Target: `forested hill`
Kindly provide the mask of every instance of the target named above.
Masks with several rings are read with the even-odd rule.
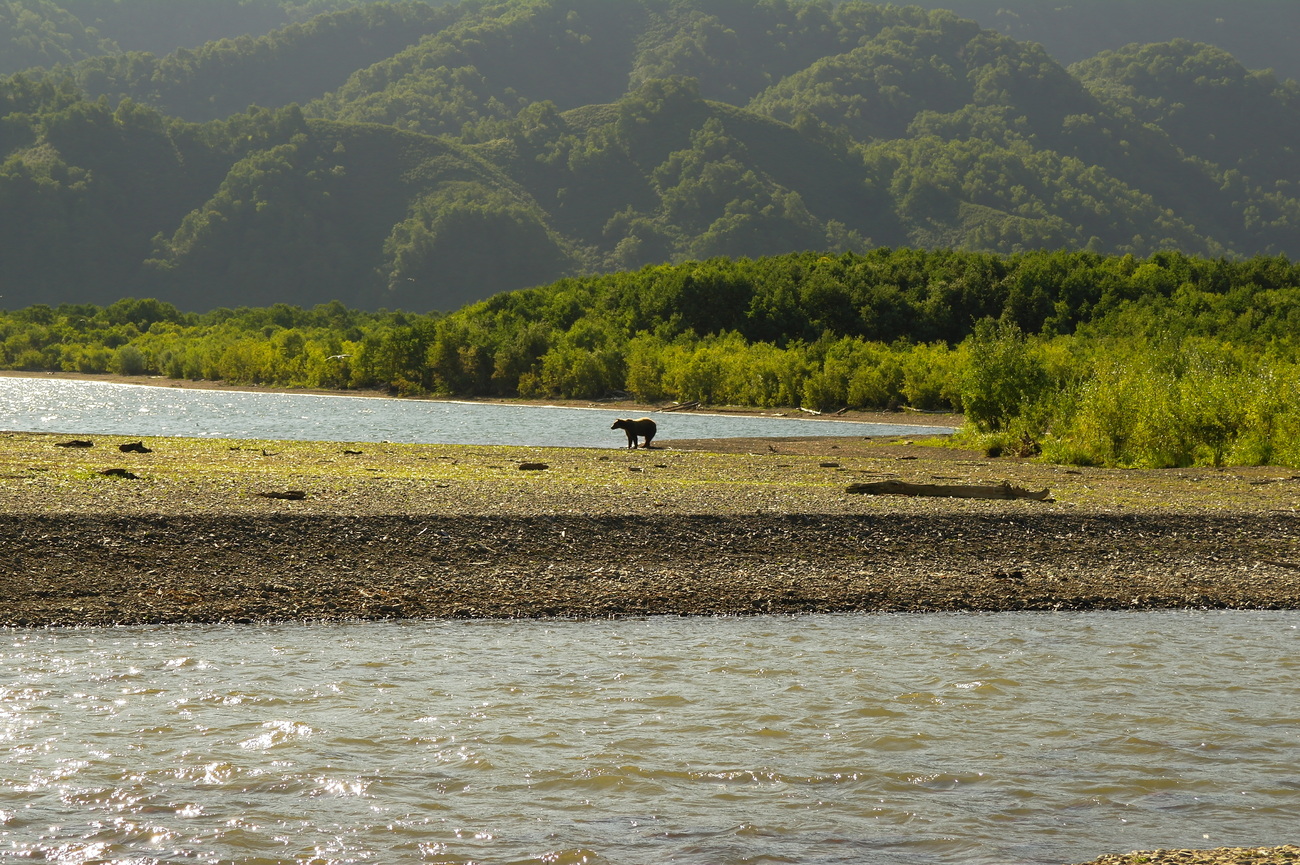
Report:
[[[1039,42],[1062,63],[1073,63],[1107,50],[1114,50],[1133,43],[1165,42],[1180,39],[1211,44],[1232,54],[1251,69],[1271,69],[1281,77],[1300,78],[1300,3],[1271,0],[1104,0],[1068,3],[1043,2],[1039,0],[908,0],[928,9],[947,9],[1018,40]]]
[[[1040,43],[1060,62],[1067,64],[1133,43],[1151,43],[1182,39],[1210,44],[1231,53],[1250,69],[1272,69],[1281,77],[1300,78],[1300,4],[1267,0],[1093,0],[1083,3],[1046,3],[1041,0],[911,0],[893,5],[916,5],[928,9],[947,9],[1015,39]],[[353,8],[378,0],[0,0],[0,75],[123,52],[149,52],[161,56],[181,48],[197,48],[212,41],[262,35],[321,14]],[[438,6],[455,0],[424,0]]]
[[[181,48],[195,48],[212,41],[259,35],[329,12],[345,10],[375,0],[0,0],[0,74],[8,74],[29,68],[76,62],[92,57],[134,51],[166,54]]]
[[[283,302],[307,306],[338,299],[353,307],[451,310],[496,293],[560,278],[688,259],[913,246],[1003,252],[1053,247],[1145,256],[1165,248],[1206,256],[1297,255],[1300,238],[1300,84],[1249,70],[1222,49],[1180,40],[1107,51],[1065,69],[1045,51],[947,12],[868,4],[758,0],[470,0],[459,3],[339,3],[320,3],[328,12],[260,35],[221,40],[164,56],[120,51],[80,60],[0,79],[0,272],[4,307],[155,297],[189,310]],[[0,44],[13,44],[21,7],[54,8],[50,0],[0,0]],[[298,16],[316,4],[242,0],[235,6]],[[127,0],[85,0],[111,10]]]

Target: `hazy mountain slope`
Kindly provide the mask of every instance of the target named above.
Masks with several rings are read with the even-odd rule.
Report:
[[[1144,255],[1166,248],[1207,255],[1296,254],[1300,246],[1296,84],[1249,71],[1223,51],[1187,42],[1128,47],[1064,68],[1037,44],[1017,41],[947,12],[867,4],[761,0],[475,0],[440,8],[413,1],[334,12],[257,38],[229,40],[163,57],[129,54],[0,81],[0,274],[6,305],[157,295],[187,309],[280,301],[306,305],[340,299],[357,306],[447,310],[492,294],[577,274],[714,256],[752,257],[804,250],[832,253],[911,245],[1002,252],[1055,248]]]
[[[1300,83],[1280,80],[1265,72],[1250,72],[1233,57],[1220,49],[1181,40],[1167,43],[1129,46],[1073,65],[1070,70],[1097,98],[1117,111],[1129,112],[1140,121],[1162,130],[1184,155],[1239,172],[1294,195],[1300,182]]]
[[[0,104],[9,109],[45,104],[39,123],[20,130],[6,123],[8,157],[0,169],[0,278],[7,307],[70,300],[105,304],[124,296],[152,296],[189,308],[264,304],[276,298],[308,304],[336,299],[367,308],[384,304],[389,271],[419,272],[403,248],[426,250],[439,268],[436,295],[450,307],[478,298],[483,284],[517,286],[558,276],[569,261],[525,191],[459,145],[380,126],[305,120],[297,109],[257,112],[202,126],[169,121],[144,107],[127,105],[114,112],[43,84],[0,90]],[[493,239],[528,252],[517,259],[499,255],[483,263],[455,232],[486,210]],[[529,279],[511,278],[521,265],[528,267]],[[430,201],[437,203],[440,220],[428,217]]]
[[[1223,50],[1178,40],[1171,43],[1129,47],[1077,64],[1070,69],[1113,113],[1135,117],[1147,130],[1156,130],[1218,189],[1214,212],[1173,204],[1205,230],[1218,224],[1234,246],[1296,255],[1296,230],[1300,223],[1300,84],[1293,80],[1279,81],[1268,73],[1250,72]]]
[[[224,305],[261,305],[268,296],[311,296],[325,288],[330,296],[358,306],[372,307],[380,304],[386,241],[429,196],[436,196],[449,186],[474,188],[477,198],[500,197],[527,200],[508,180],[455,145],[381,126],[305,121],[298,117],[286,143],[253,151],[235,163],[210,198],[187,215],[170,238],[160,243],[150,266],[161,298],[181,304],[189,292],[221,297]],[[496,273],[475,274],[456,258],[457,245],[439,247],[437,237],[427,232],[415,242],[430,245],[452,275],[496,277]],[[471,299],[442,284],[440,290],[456,306]],[[503,244],[517,239],[498,225],[496,235]]]
[[[290,23],[373,0],[0,0],[0,75],[31,68],[73,63],[92,57],[128,51],[144,51],[163,55],[184,47],[197,47],[213,40],[263,34]]]
[[[217,40],[194,50],[184,50],[162,57],[136,52],[95,58],[78,63],[70,72],[75,81],[90,97],[107,96],[113,104],[125,97],[147,104],[174,116],[195,121],[217,119],[246,110],[251,105],[277,107],[310,101],[343,84],[356,69],[371,66],[455,21],[461,14],[458,6],[412,2],[381,3],[317,17],[306,23],[289,25],[264,36]]]
[[[810,248],[841,249],[865,245],[867,235],[888,242],[903,240],[888,203],[866,176],[859,159],[761,115],[702,99],[689,78],[650,82],[606,110],[557,113],[543,106],[529,111],[502,137],[479,145],[480,152],[520,179],[538,201],[549,202],[558,227],[588,249],[588,268],[633,267],[681,256],[756,255]]]
[[[889,29],[845,54],[824,58],[758,96],[750,107],[793,122],[806,114],[825,125],[838,126],[856,140],[870,143],[871,156],[894,181],[901,208],[917,222],[910,242],[996,249],[1018,237],[1017,245],[1092,245],[1110,249],[1172,246],[1212,253],[1252,243],[1239,222],[1222,218],[1232,203],[1213,176],[1188,160],[1165,136],[1125,109],[1098,99],[1036,46],[999,37],[945,13],[936,13],[925,26]],[[987,232],[991,216],[1007,213],[999,238]]]
[[[229,156],[146,108],[124,104],[118,109],[84,100],[72,88],[20,80],[0,85],[0,238],[0,280],[7,305],[70,300],[107,302],[143,291],[142,265],[156,233],[174,226],[220,181],[229,165]]]
[[[378,122],[432,134],[459,135],[466,124],[511,118],[533,101],[548,100],[563,108],[613,101],[626,92],[629,57],[638,25],[644,26],[646,11],[640,2],[611,3],[600,0],[570,0],[564,4],[524,2],[494,4],[384,62],[357,72],[346,84],[309,108],[313,114],[343,121]]]
[[[1253,70],[1273,69],[1279,76],[1300,79],[1300,4],[1278,0],[1092,0],[1072,3],[1048,3],[1037,0],[910,0],[910,4],[932,9],[948,9],[1017,40],[1039,42],[1064,64],[1074,63],[1105,51],[1133,44],[1169,42],[1179,39],[1213,45],[1229,53]]]
[[[96,32],[90,31],[76,16],[49,0],[1,0],[0,5],[0,74],[7,74],[27,68],[67,63],[116,50],[116,45]]]
[[[683,77],[695,78],[702,96],[741,105],[775,81],[830,53],[839,53],[888,26],[919,25],[929,18],[921,11],[852,3],[830,8],[814,3],[642,0],[609,3],[605,0],[510,0],[490,5],[384,63],[358,72],[347,84],[310,107],[308,112],[336,119],[387,123],[434,134],[463,134],[476,123],[510,118],[532,102],[548,100],[561,109],[612,101],[649,80]]]

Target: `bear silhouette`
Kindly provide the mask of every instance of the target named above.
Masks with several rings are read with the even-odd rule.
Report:
[[[638,447],[637,438],[643,436],[644,442],[641,446],[648,449],[657,431],[657,426],[654,420],[645,417],[636,419],[616,419],[610,429],[624,429],[628,442],[627,447],[634,449]]]

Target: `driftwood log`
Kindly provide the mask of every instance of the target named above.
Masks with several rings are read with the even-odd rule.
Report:
[[[1052,501],[1049,488],[1035,492],[1003,482],[995,485],[960,484],[954,485],[912,483],[896,480],[887,480],[878,482],[850,484],[846,489],[847,493],[874,495],[928,496],[985,499],[1026,499],[1040,501]]]

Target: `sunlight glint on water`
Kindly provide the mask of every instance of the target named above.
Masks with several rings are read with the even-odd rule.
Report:
[[[108,435],[255,438],[286,440],[350,441],[584,447],[621,447],[627,442],[623,434],[609,429],[618,412],[612,410],[373,398],[365,397],[202,390],[51,379],[0,377],[0,430]],[[660,439],[767,436],[874,435],[941,433],[950,429],[789,418],[659,413]]]
[[[0,859],[264,862],[794,862],[1078,862],[1110,850],[1291,842],[1300,819],[1300,655],[1297,612],[1167,613],[847,616],[733,619],[658,618],[616,622],[452,622],[4,631],[0,693]]]

